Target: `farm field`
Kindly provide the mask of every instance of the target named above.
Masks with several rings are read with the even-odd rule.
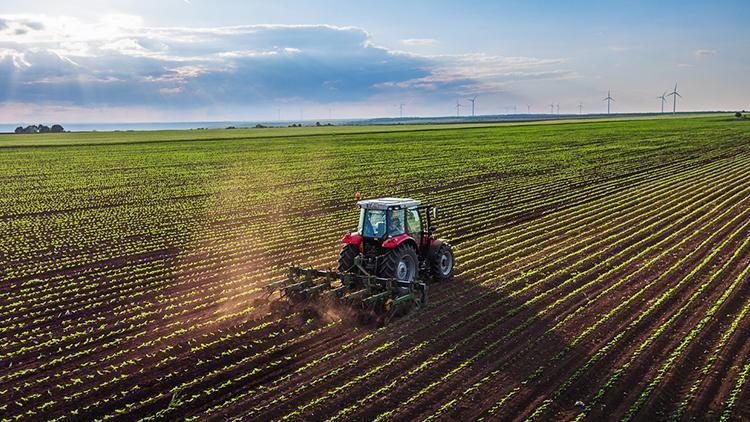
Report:
[[[383,127],[365,134],[341,129],[127,133],[0,136],[0,419],[223,419],[239,416],[249,420],[530,419],[551,420],[750,419],[750,123],[725,116],[448,127]],[[342,234],[356,226],[355,191],[370,197],[407,195],[439,206],[438,234],[454,244],[457,261],[455,280],[430,286],[430,306],[381,327],[360,325],[342,311],[315,306],[285,307],[260,304],[264,285],[281,278],[290,262],[319,267],[335,267]]]

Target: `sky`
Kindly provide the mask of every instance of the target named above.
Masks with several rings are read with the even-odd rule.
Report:
[[[450,1],[245,1],[207,0],[91,1],[1,0],[0,5],[0,123],[47,122],[120,122],[329,119],[399,117],[401,103],[405,116],[443,116],[459,114],[471,114],[470,98],[477,97],[475,114],[549,113],[551,104],[560,105],[560,113],[592,113],[607,112],[603,98],[611,91],[613,112],[660,112],[662,94],[679,86],[678,111],[750,109],[750,6],[741,1]]]

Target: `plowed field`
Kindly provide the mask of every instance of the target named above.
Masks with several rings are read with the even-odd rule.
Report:
[[[529,418],[546,419],[750,419],[750,123],[725,117],[464,127],[364,128],[337,133],[306,129],[171,132],[2,136],[0,144],[0,419],[183,419],[312,420],[433,419],[456,420]],[[383,326],[362,325],[336,308],[261,304],[264,284],[280,279],[291,262],[318,267],[335,266],[342,234],[356,226],[355,191],[368,197],[405,195],[439,206],[438,235],[454,244],[457,262],[454,281],[430,285],[430,305]]]

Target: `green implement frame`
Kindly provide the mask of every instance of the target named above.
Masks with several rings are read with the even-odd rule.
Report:
[[[279,281],[267,285],[266,289],[268,298],[278,291],[282,298],[287,298],[294,303],[305,302],[321,298],[336,299],[356,308],[372,310],[378,313],[388,313],[388,320],[396,313],[397,309],[412,305],[419,308],[427,305],[428,287],[424,282],[418,281],[411,282],[373,276],[365,274],[345,273],[329,270],[320,270],[312,268],[307,268],[291,265],[288,271],[287,277]]]

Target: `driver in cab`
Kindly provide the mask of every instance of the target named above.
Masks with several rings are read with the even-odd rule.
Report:
[[[389,233],[391,235],[395,235],[404,233],[404,228],[403,223],[399,217],[394,215],[390,222]]]

